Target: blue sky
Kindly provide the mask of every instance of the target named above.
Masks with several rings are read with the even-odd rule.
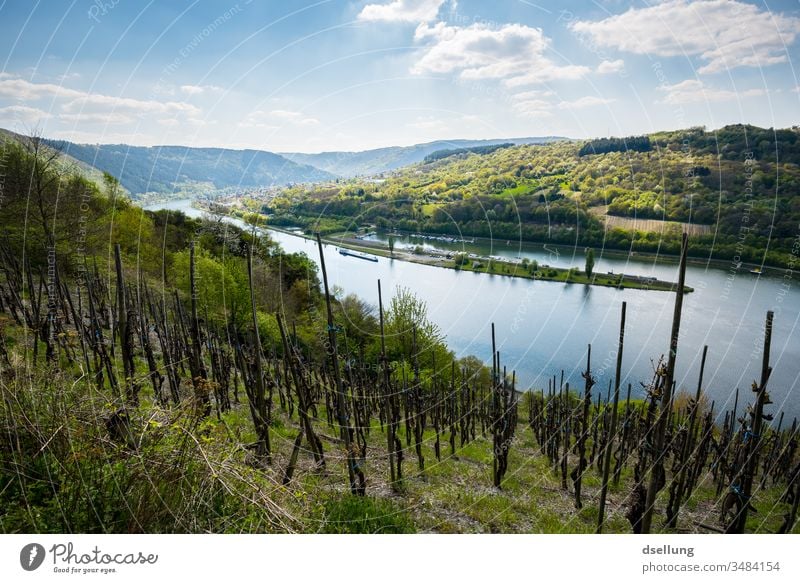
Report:
[[[198,1],[148,2],[128,0],[0,1],[0,126],[22,132],[38,126],[47,136],[92,143],[177,144],[291,151],[355,150],[444,139],[558,135],[576,137],[635,134],[698,125],[714,128],[741,121],[771,128],[799,124],[800,2],[729,0],[571,1],[383,0]]]

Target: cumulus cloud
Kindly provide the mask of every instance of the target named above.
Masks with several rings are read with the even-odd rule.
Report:
[[[448,125],[442,120],[432,116],[428,116],[426,117],[417,117],[415,121],[408,124],[409,126],[416,129],[432,131],[433,130],[439,131],[448,129]]]
[[[319,120],[296,111],[276,109],[271,111],[256,110],[249,113],[238,123],[239,127],[254,127],[273,130],[278,128],[280,125],[311,126],[319,124]]]
[[[224,91],[221,87],[216,86],[212,85],[180,85],[180,91],[185,94],[192,96],[196,95],[209,94],[220,93]]]
[[[18,101],[31,102],[47,98],[55,99],[58,104],[50,108],[53,113],[50,117],[57,117],[60,121],[112,124],[132,123],[134,115],[178,115],[197,116],[202,112],[195,106],[181,101],[160,101],[149,99],[145,100],[91,93],[49,83],[34,83],[21,78],[0,78],[0,96]]]
[[[97,112],[93,113],[62,113],[57,116],[59,120],[68,122],[77,123],[113,125],[126,124],[134,121],[133,118],[121,113],[115,112],[104,112],[102,113]]]
[[[621,72],[625,70],[625,64],[622,59],[618,59],[613,61],[607,60],[602,61],[597,68],[597,73],[602,74],[609,74]]]
[[[513,103],[512,107],[516,113],[524,117],[528,117],[536,119],[544,119],[554,117],[552,111],[554,106],[552,102],[540,99],[528,99]]]
[[[37,108],[21,105],[13,105],[0,108],[0,119],[2,120],[25,123],[35,123],[52,117],[52,114]]]
[[[533,84],[562,79],[577,79],[590,71],[587,67],[571,65],[562,66],[554,62],[545,54],[551,41],[539,29],[512,23],[495,28],[480,22],[467,27],[449,26],[441,21],[432,26],[425,23],[419,25],[415,34],[415,41],[426,45],[423,54],[410,71],[415,74],[435,73],[433,74],[456,73],[464,80],[503,79],[508,86]]]
[[[582,109],[602,105],[608,105],[616,100],[609,98],[603,98],[595,96],[585,96],[583,97],[569,101],[562,101],[558,103],[558,108],[570,110],[573,109]]]
[[[585,96],[572,100],[565,100],[557,101],[546,99],[546,97],[553,96],[553,92],[545,91],[539,92],[534,91],[513,95],[512,108],[520,115],[537,119],[553,118],[555,110],[578,110],[613,103],[615,99],[593,96]]]
[[[47,97],[79,97],[86,94],[83,92],[48,83],[33,83],[23,79],[15,78],[6,78],[0,81],[0,96],[23,101],[32,101]]]
[[[197,115],[201,112],[196,106],[183,102],[172,101],[164,102],[152,100],[141,100],[137,99],[86,93],[64,104],[62,108],[66,113],[79,113],[87,110],[108,110],[112,111],[121,110],[133,114],[178,114]]]
[[[576,21],[570,25],[575,32],[589,36],[596,45],[634,53],[670,57],[687,55],[699,57],[704,63],[697,71],[702,74],[714,73],[741,66],[761,67],[787,61],[786,47],[792,44],[800,32],[800,18],[770,12],[755,5],[735,0],[666,0],[641,8],[632,8],[625,12],[599,21]]]
[[[529,91],[519,92],[512,95],[510,99],[517,101],[522,101],[547,97],[550,97],[554,95],[554,92],[550,90],[531,90]]]
[[[428,22],[436,18],[440,8],[447,0],[393,0],[387,4],[367,4],[358,15],[358,20],[367,21],[402,22],[411,23]]]
[[[666,94],[660,103],[678,105],[708,102],[731,101],[765,95],[765,89],[752,89],[741,91],[734,91],[706,86],[702,81],[689,79],[673,85],[666,85],[658,88]]]

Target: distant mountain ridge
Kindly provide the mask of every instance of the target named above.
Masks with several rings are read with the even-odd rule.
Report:
[[[420,162],[437,152],[504,145],[543,144],[568,139],[554,136],[501,139],[465,140],[441,140],[409,146],[396,146],[353,152],[335,151],[312,154],[300,153],[278,153],[250,149],[242,150],[181,146],[136,146],[124,144],[81,144],[63,140],[45,139],[48,145],[60,149],[68,160],[74,161],[85,175],[98,182],[104,171],[118,178],[122,187],[134,198],[171,196],[192,196],[226,188],[249,188],[332,181],[341,178],[379,174]],[[12,131],[0,129],[3,135],[14,140],[22,137]]]
[[[438,151],[497,145],[509,143],[515,145],[542,144],[569,139],[557,136],[544,136],[504,139],[464,140],[441,140],[409,146],[395,146],[354,152],[342,151],[323,152],[314,154],[300,153],[282,153],[283,156],[295,162],[309,165],[342,177],[364,176],[382,173],[423,161],[428,156]]]
[[[229,187],[262,187],[283,185],[293,183],[326,181],[337,178],[332,174],[309,165],[294,162],[278,154],[256,150],[236,150],[220,148],[196,148],[184,146],[160,146],[146,147],[121,144],[79,144],[58,140],[48,140],[49,144],[60,149],[66,154],[99,170],[114,175],[133,196],[141,196],[148,193],[169,194],[183,190],[219,189]]]

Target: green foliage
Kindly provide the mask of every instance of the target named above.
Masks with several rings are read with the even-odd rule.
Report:
[[[595,265],[595,261],[594,252],[592,248],[588,248],[586,251],[585,262],[585,272],[587,277],[591,279]]]
[[[379,498],[355,496],[346,496],[341,498],[326,501],[324,505],[324,517],[323,532],[334,534],[402,534],[415,532],[415,527],[407,512],[389,500]]]
[[[660,229],[657,223],[636,227],[641,230],[622,229],[604,221],[605,214],[636,218],[711,226],[708,234],[693,235],[690,252],[699,256],[788,265],[800,215],[800,130],[766,130],[749,126],[728,126],[712,133],[697,128],[624,139],[614,138],[592,142],[595,154],[580,155],[590,144],[563,141],[546,144],[513,146],[480,155],[454,156],[401,169],[381,182],[352,179],[334,187],[300,185],[286,189],[267,206],[273,221],[290,220],[299,225],[322,216],[346,230],[359,225],[415,232],[546,242],[591,247],[676,254],[680,247],[680,227]]]
[[[426,156],[423,160],[424,163],[430,163],[445,158],[456,155],[473,154],[483,155],[491,153],[499,149],[511,147],[515,144],[511,143],[502,143],[504,144],[499,144],[452,149],[438,150]]]
[[[250,323],[250,306],[249,285],[246,271],[242,259],[215,257],[207,250],[200,247],[195,253],[196,291],[201,312],[217,316],[223,321],[233,321],[239,328]],[[189,297],[190,292],[190,251],[184,250],[175,254],[173,266],[177,286]]]
[[[611,152],[626,152],[630,151],[637,152],[646,152],[652,149],[651,143],[648,136],[636,136],[624,138],[603,138],[587,141],[581,148],[578,153],[579,157],[591,154],[601,154]]]
[[[392,298],[386,312],[385,332],[387,356],[390,361],[411,364],[416,357],[421,370],[432,373],[435,359],[437,370],[448,370],[453,359],[453,355],[446,346],[444,336],[438,326],[429,319],[426,304],[407,288],[399,287]],[[416,353],[414,349],[414,334],[416,334]],[[401,378],[399,370],[396,377]]]
[[[90,380],[76,382],[70,374],[42,370],[20,381],[0,383],[0,426],[14,430],[14,441],[0,444],[0,533],[77,533],[266,532],[278,530],[278,519],[271,504],[254,503],[259,489],[272,486],[255,472],[248,472],[247,480],[230,472],[230,449],[223,444],[227,433],[222,425],[210,423],[201,428],[181,410],[167,412],[150,407],[130,411],[130,433],[135,436],[133,446],[110,440],[105,423],[116,409],[88,385]],[[203,441],[186,437],[197,428]],[[294,503],[288,496],[280,502],[287,507]]]

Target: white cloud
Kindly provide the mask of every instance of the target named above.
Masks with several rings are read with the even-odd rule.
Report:
[[[741,91],[734,91],[706,86],[702,81],[689,79],[673,85],[660,86],[659,90],[666,93],[661,103],[676,105],[695,103],[729,101],[735,101],[744,98],[761,96],[767,93],[762,89],[752,89]]]
[[[531,90],[513,94],[511,97],[512,100],[517,101],[523,101],[533,99],[538,99],[544,97],[552,97],[554,94],[554,92],[549,90]]]
[[[563,66],[557,64],[544,54],[551,43],[541,30],[518,24],[509,24],[498,27],[491,27],[480,22],[466,27],[450,26],[440,22],[432,26],[423,23],[418,26],[415,35],[416,41],[427,45],[424,53],[410,71],[414,74],[432,74],[458,73],[462,79],[472,80],[493,79],[504,79],[508,87],[539,83],[561,79],[576,79],[590,71],[587,67],[571,65]]]
[[[667,57],[684,56],[699,56],[705,64],[697,70],[701,74],[718,72],[740,66],[760,67],[787,61],[786,47],[792,44],[800,32],[800,18],[770,12],[755,5],[735,0],[666,0],[643,8],[632,8],[625,12],[599,21],[577,21],[570,25],[575,32],[587,35],[599,46],[615,48],[634,53]]]
[[[545,119],[554,117],[554,110],[576,110],[603,105],[611,104],[615,99],[592,96],[586,96],[578,98],[574,100],[562,100],[557,102],[541,98],[555,95],[551,92],[540,92],[532,91],[518,94],[511,99],[514,100],[512,107],[515,112],[520,115],[537,119]]]
[[[6,107],[0,108],[0,119],[5,120],[26,123],[34,123],[45,119],[52,118],[51,114],[40,109],[22,105],[12,105]]]
[[[31,101],[46,97],[78,97],[86,94],[82,92],[70,89],[58,85],[46,83],[42,84],[32,83],[23,79],[13,78],[10,78],[0,81],[0,96],[25,101]]]
[[[20,101],[30,102],[49,97],[59,100],[61,113],[58,117],[63,121],[78,122],[123,124],[133,122],[131,115],[182,115],[197,116],[202,112],[195,106],[181,101],[167,101],[145,100],[112,96],[86,92],[48,83],[34,83],[18,78],[7,78],[0,80],[0,96]]]
[[[408,22],[412,23],[427,22],[435,19],[441,7],[447,0],[393,0],[387,4],[367,4],[358,15],[358,20],[365,21]]]
[[[79,79],[81,76],[79,73],[75,72],[71,73],[67,73],[59,75],[58,75],[54,78],[60,82],[63,82],[69,80]]]
[[[440,131],[448,129],[450,128],[446,123],[439,119],[434,117],[418,117],[415,121],[408,124],[408,126],[416,129],[432,131],[433,130]]]
[[[552,111],[553,107],[553,103],[549,101],[538,99],[530,99],[514,103],[512,106],[515,112],[525,117],[528,117],[536,119],[554,118]]]
[[[204,94],[205,93],[220,93],[224,91],[221,87],[216,86],[212,85],[183,85],[179,87],[181,92],[191,96]]]
[[[104,110],[120,110],[135,114],[175,114],[198,115],[201,111],[195,106],[184,102],[170,101],[164,102],[152,100],[144,100],[95,94],[82,94],[81,96],[65,104],[62,108],[65,112],[72,113],[94,108]]]
[[[552,64],[543,63],[540,67],[532,70],[523,75],[512,77],[504,81],[504,84],[509,87],[516,87],[528,85],[534,85],[553,81],[564,80],[578,80],[592,71],[587,67],[580,65],[573,65],[559,66]]]
[[[616,100],[609,98],[602,98],[594,96],[585,96],[571,101],[562,101],[558,103],[558,108],[570,110],[573,109],[580,109],[602,105],[608,105]]]
[[[308,126],[313,126],[319,124],[319,120],[315,118],[307,116],[301,112],[277,109],[271,111],[255,110],[246,115],[238,124],[239,127],[255,127],[270,130],[277,130],[281,125]]]
[[[602,61],[597,68],[597,73],[602,74],[609,74],[621,72],[625,70],[625,64],[622,59],[618,59],[613,61],[607,60]]]
[[[478,116],[469,114],[455,115],[456,116],[445,114],[445,118],[434,116],[418,116],[414,121],[407,124],[406,126],[421,130],[443,132],[455,129],[462,130],[465,125],[481,123],[482,119]]]
[[[67,122],[112,125],[131,123],[133,119],[126,115],[116,112],[96,112],[92,113],[63,113],[58,115],[59,120]]]
[[[304,114],[300,112],[287,110],[273,110],[268,114],[271,118],[295,125],[303,125],[307,126],[316,125],[320,122],[316,118],[308,117]]]

